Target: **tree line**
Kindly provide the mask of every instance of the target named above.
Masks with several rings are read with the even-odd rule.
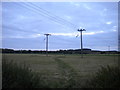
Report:
[[[45,51],[39,50],[20,50],[8,49],[4,48],[6,49],[1,48],[3,49],[0,49],[0,52],[3,53],[21,53],[28,54],[26,53],[30,54],[28,53],[39,54],[44,54],[47,52],[44,50]],[[69,49],[67,50],[61,50],[53,51],[49,51],[46,53],[52,54],[80,54],[81,53],[81,49]],[[94,51],[96,50],[87,49],[83,49],[83,54],[109,54],[107,53],[114,54],[119,54],[120,52],[116,51],[96,51],[98,50]]]

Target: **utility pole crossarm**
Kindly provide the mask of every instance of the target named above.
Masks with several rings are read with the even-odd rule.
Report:
[[[50,34],[43,34],[47,36],[52,35]]]
[[[82,31],[80,32],[85,31],[87,30],[84,29],[79,29],[76,31]]]

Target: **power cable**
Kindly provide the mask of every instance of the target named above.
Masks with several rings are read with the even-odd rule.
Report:
[[[55,22],[64,26],[65,26],[65,24],[56,18],[52,16],[49,15],[49,14],[42,11],[40,11],[40,9],[25,3],[21,5],[22,4],[18,4],[27,8],[27,9],[31,9],[32,11],[41,15],[48,18],[49,19]],[[42,12],[42,13],[41,14],[41,12]],[[69,26],[69,28],[70,28],[70,27]]]
[[[43,11],[45,13],[50,16],[55,18],[56,19],[70,24],[74,27],[76,27],[76,25],[72,23],[71,22],[64,19],[48,11],[42,8],[37,5],[34,4],[30,2],[30,4],[37,7]]]

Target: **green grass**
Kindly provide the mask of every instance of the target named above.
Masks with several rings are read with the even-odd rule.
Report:
[[[9,61],[5,59],[3,59],[2,64],[2,88],[38,88],[43,87],[43,84],[41,82],[41,77],[39,76],[40,75],[34,72],[32,72],[30,68],[24,64],[24,65],[19,64],[19,65],[17,64],[13,61]]]
[[[43,81],[46,87],[49,86],[49,88],[54,88],[71,87],[81,87],[85,85],[86,81],[94,75],[101,67],[101,66],[106,67],[107,65],[112,66],[117,66],[118,64],[118,56],[116,55],[84,55],[84,56],[83,60],[80,55],[76,54],[78,55],[73,54],[75,55],[68,54],[66,55],[57,55],[51,54],[47,57],[43,54],[3,54],[3,60],[6,59],[9,61],[10,60],[12,60],[19,65],[19,64],[23,64],[25,63],[30,67],[32,71],[37,73],[41,75],[44,79]],[[79,84],[78,82],[79,80]]]
[[[119,86],[120,82],[120,68],[115,66],[113,67],[112,65],[111,67],[109,66],[105,67],[102,67],[95,73],[91,79],[87,80],[85,86],[82,87],[93,88],[120,88],[120,84]]]

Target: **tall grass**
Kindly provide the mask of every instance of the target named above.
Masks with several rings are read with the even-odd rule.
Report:
[[[41,77],[36,73],[35,72],[33,73],[31,69],[27,66],[25,64],[23,65],[18,64],[12,61],[9,61],[4,59],[2,62],[2,87],[5,88],[37,88],[44,87],[44,86],[41,81]]]
[[[99,69],[97,73],[89,80],[87,81],[85,86],[83,87],[92,88],[120,88],[120,68],[116,66],[117,67],[113,66],[115,67],[111,66],[112,67],[108,66],[106,67],[101,67],[101,69]]]

